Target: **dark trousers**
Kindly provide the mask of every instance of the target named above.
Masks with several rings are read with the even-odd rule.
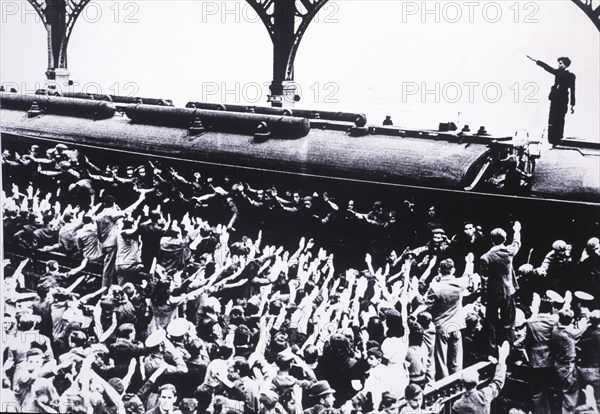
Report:
[[[529,383],[531,391],[532,409],[533,414],[545,414],[550,412],[549,400],[550,390],[552,383],[552,379],[554,375],[554,367],[549,367],[535,368],[531,367],[529,374]]]
[[[577,374],[574,364],[554,366],[555,382],[555,386],[559,392],[559,398],[550,402],[552,413],[557,413],[568,414],[573,413],[577,405],[579,391]]]
[[[141,282],[141,276],[140,274],[143,270],[143,266],[140,262],[135,264],[119,265],[115,266],[116,270],[117,280],[119,285],[122,286],[127,283],[130,282],[138,286]]]
[[[550,144],[554,145],[559,144],[564,134],[565,117],[568,109],[568,102],[560,100],[561,101],[551,101],[548,125],[548,139]]]
[[[497,297],[488,297],[486,309],[486,320],[488,331],[490,349],[494,349],[505,340],[508,340],[511,345],[514,341],[514,334],[513,330],[516,316],[516,308],[513,296],[505,297],[499,296]]]

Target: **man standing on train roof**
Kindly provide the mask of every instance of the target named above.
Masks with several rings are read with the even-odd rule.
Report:
[[[551,101],[549,117],[548,134],[549,143],[554,146],[558,144],[563,137],[564,130],[565,118],[568,109],[569,99],[571,107],[571,114],[574,114],[575,98],[575,85],[576,75],[566,70],[571,64],[571,60],[567,57],[562,57],[558,58],[558,63],[559,67],[556,69],[543,62],[527,56],[531,60],[536,62],[536,64],[555,76],[555,82],[551,89],[549,96],[549,100]]]

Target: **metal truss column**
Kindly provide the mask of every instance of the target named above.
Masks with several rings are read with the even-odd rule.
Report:
[[[265,25],[273,43],[273,79],[270,87],[271,93],[269,100],[273,106],[280,107],[284,106],[291,107],[297,99],[294,81],[294,62],[300,42],[308,26],[318,12],[328,0],[246,0],[257,13]]]
[[[91,0],[28,0],[37,12],[46,28],[48,41],[48,67],[46,72],[47,82],[47,86],[53,88],[69,86],[69,74],[67,63],[67,51],[69,39],[76,21],[81,12]]]
[[[572,0],[592,21],[598,30],[600,31],[600,2],[595,8],[592,0]]]

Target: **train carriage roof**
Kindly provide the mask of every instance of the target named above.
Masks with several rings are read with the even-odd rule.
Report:
[[[481,161],[493,137],[466,139],[457,135],[439,134],[432,131],[404,131],[398,128],[364,127],[342,122],[315,121],[300,117],[233,113],[188,108],[156,107],[137,105],[117,108],[103,101],[101,119],[90,119],[94,111],[83,115],[70,110],[64,116],[59,110],[42,112],[30,116],[23,99],[18,97],[20,107],[11,107],[2,101],[0,124],[2,133],[46,140],[191,160],[195,161],[292,173],[344,178],[448,190],[464,190],[465,177],[471,167]],[[600,153],[597,149],[555,148],[544,152],[538,161],[531,188],[531,196],[589,203],[600,203]],[[278,132],[270,139],[256,139],[261,132],[260,123],[264,131]],[[293,131],[286,137],[286,127]],[[69,98],[72,103],[83,100]],[[168,122],[173,117],[178,122]]]

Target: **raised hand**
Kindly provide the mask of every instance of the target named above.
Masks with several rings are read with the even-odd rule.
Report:
[[[520,222],[519,221],[515,221],[514,225],[513,226],[513,230],[516,232],[520,232],[522,227]]]
[[[322,248],[320,248],[317,256],[320,262],[326,259],[327,257],[327,251]]]
[[[299,244],[299,249],[302,250],[303,250],[306,244],[306,240],[305,237],[301,237]]]
[[[500,346],[499,351],[499,362],[504,363],[509,355],[510,349],[509,343],[506,341]]]
[[[465,258],[466,263],[469,264],[473,264],[474,262],[474,254],[471,252],[469,252]]]

